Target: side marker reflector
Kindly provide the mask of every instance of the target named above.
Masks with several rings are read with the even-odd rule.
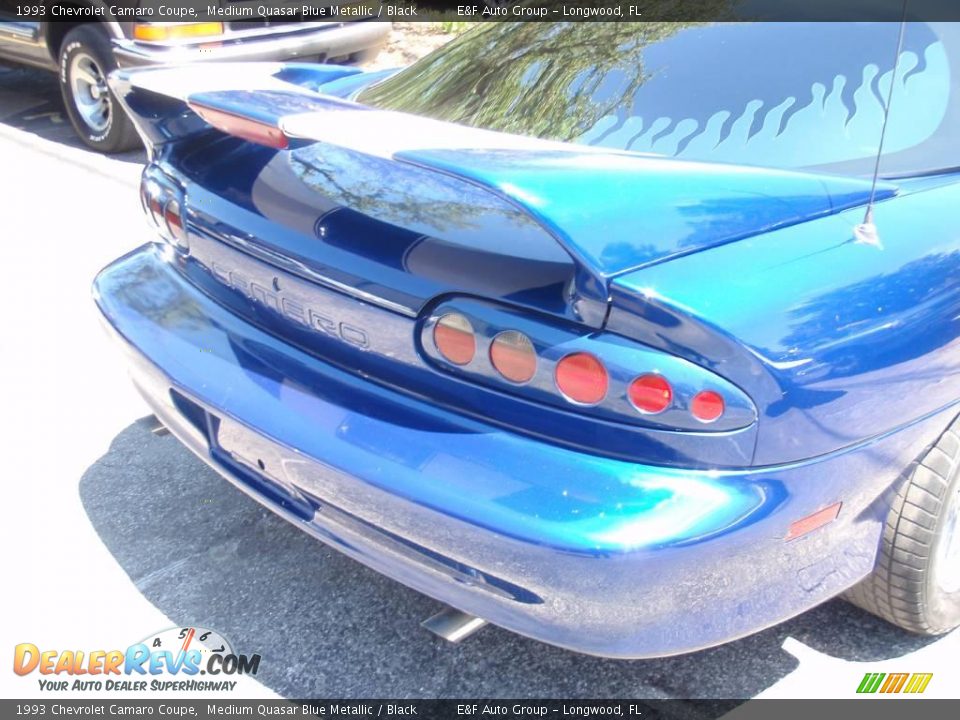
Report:
[[[838,517],[840,510],[842,506],[842,502],[838,502],[812,514],[791,523],[785,540],[788,541],[795,539],[832,522]]]
[[[150,42],[161,42],[201,37],[221,35],[224,29],[222,22],[200,22],[196,23],[180,22],[164,22],[160,23],[138,22],[134,24],[133,34],[135,39]]]

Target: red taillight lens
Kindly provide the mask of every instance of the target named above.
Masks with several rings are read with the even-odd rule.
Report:
[[[166,228],[172,239],[181,245],[184,245],[186,240],[186,233],[183,222],[180,205],[177,200],[171,199],[167,203],[164,209],[164,219]]]
[[[693,398],[690,408],[691,412],[696,419],[702,422],[707,423],[715,421],[723,414],[725,407],[724,399],[719,393],[712,391],[702,391]]]
[[[557,365],[555,371],[555,378],[557,386],[567,399],[582,404],[597,404],[606,396],[608,385],[608,377],[605,367],[596,357],[587,353],[574,353],[563,358]]]
[[[505,378],[516,383],[524,383],[528,381],[534,376],[537,365],[537,356],[531,340],[525,335],[517,331],[506,331],[499,334],[493,341],[490,348],[490,360],[495,369]]]
[[[286,135],[276,126],[249,118],[236,115],[197,104],[190,103],[189,106],[205,121],[212,126],[221,131],[248,141],[278,149],[286,149],[289,143]]]
[[[143,207],[149,218],[157,228],[162,230],[164,227],[163,210],[161,197],[163,190],[152,181],[147,181],[141,184],[141,200]]]
[[[434,329],[433,336],[435,345],[443,357],[452,363],[459,365],[467,365],[473,358],[476,351],[476,341],[472,326],[466,317],[457,313],[450,313],[440,318]]]
[[[143,182],[140,187],[140,198],[143,211],[150,218],[150,194],[147,183]]]
[[[630,401],[637,410],[646,414],[656,414],[662,412],[671,404],[673,395],[670,383],[661,376],[653,374],[646,374],[635,379],[628,388],[628,394]]]

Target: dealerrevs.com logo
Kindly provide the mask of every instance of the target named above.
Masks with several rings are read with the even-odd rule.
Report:
[[[42,650],[32,643],[22,643],[15,646],[13,670],[17,675],[26,676],[36,673],[43,677],[37,679],[42,691],[232,691],[238,682],[229,678],[241,675],[256,675],[261,658],[259,654],[246,655],[235,653],[228,641],[216,631],[195,627],[169,629],[150,636],[122,650]]]

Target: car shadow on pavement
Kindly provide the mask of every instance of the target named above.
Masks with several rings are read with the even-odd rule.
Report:
[[[73,130],[63,104],[57,74],[32,68],[0,66],[0,124],[30,133],[42,139],[73,148],[95,153],[83,144]],[[109,156],[111,158],[140,165],[145,163],[145,152],[143,148]]]
[[[144,596],[179,626],[203,626],[223,633],[239,651],[263,656],[257,680],[281,695],[293,698],[324,697],[441,697],[534,698],[539,697],[750,698],[796,668],[799,661],[781,648],[788,635],[831,657],[860,661],[888,659],[916,650],[931,640],[913,636],[836,599],[786,623],[723,646],[684,656],[642,661],[610,660],[581,655],[539,643],[490,625],[459,645],[448,644],[421,629],[418,622],[437,611],[440,604],[374,572],[332,550],[267,511],[218,476],[171,437],[154,437],[141,420],[124,429],[113,441],[107,453],[86,471],[79,486],[82,503],[100,538]]]

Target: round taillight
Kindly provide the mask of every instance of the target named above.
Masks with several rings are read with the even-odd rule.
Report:
[[[670,383],[660,375],[652,374],[645,374],[633,380],[628,389],[628,396],[631,403],[639,412],[646,414],[656,414],[664,411],[671,404],[673,395]]]
[[[472,326],[466,317],[458,313],[450,313],[441,317],[436,323],[433,333],[434,342],[441,355],[450,362],[457,365],[467,365],[473,358],[476,351],[476,341]]]
[[[707,423],[715,421],[723,414],[725,407],[724,399],[719,393],[707,390],[699,392],[693,399],[690,408],[691,412],[696,419],[702,422]]]
[[[163,208],[159,198],[151,197],[149,203],[150,215],[155,226],[162,231],[166,229],[165,221],[163,215]]]
[[[515,383],[524,383],[528,381],[534,376],[537,365],[537,356],[533,345],[530,339],[522,333],[513,330],[500,333],[493,340],[490,347],[490,360],[495,369],[505,378]]]
[[[556,385],[566,398],[573,402],[590,405],[598,403],[606,396],[608,385],[608,377],[605,367],[596,357],[587,353],[573,353],[560,360],[555,369],[555,377]]]
[[[162,191],[156,183],[148,181],[141,185],[141,201],[145,211],[152,222],[159,229],[163,229],[165,225],[163,217],[163,209],[160,197]]]
[[[164,219],[166,228],[172,239],[179,244],[184,245],[186,240],[186,233],[183,222],[180,205],[177,200],[171,199],[167,203],[164,209]]]
[[[150,194],[146,183],[141,183],[140,190],[140,199],[143,212],[150,217]]]

